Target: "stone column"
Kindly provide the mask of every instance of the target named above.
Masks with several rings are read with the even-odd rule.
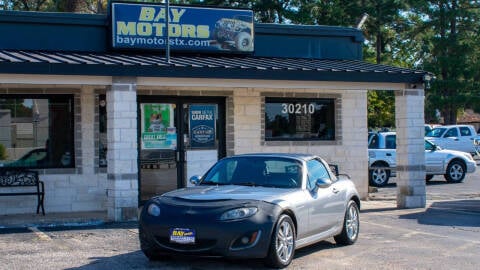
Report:
[[[81,112],[81,127],[79,139],[80,149],[75,151],[78,153],[81,153],[81,160],[77,159],[76,165],[77,169],[81,166],[82,174],[90,175],[94,175],[94,171],[95,165],[94,161],[95,159],[95,145],[94,141],[95,137],[95,129],[94,125],[95,121],[95,101],[94,88],[92,87],[83,86],[81,90],[80,100]],[[79,160],[81,162],[79,165]]]
[[[137,148],[137,113],[136,90],[136,78],[130,77],[114,77],[112,85],[107,91],[106,99],[107,103],[107,133],[108,145],[107,158],[108,164],[107,168],[108,176],[107,206],[109,219],[114,221],[137,220],[138,198],[138,179]]]
[[[395,92],[396,123],[397,141],[397,159],[397,208],[423,208],[426,204],[425,156],[424,149],[424,89],[404,89]]]

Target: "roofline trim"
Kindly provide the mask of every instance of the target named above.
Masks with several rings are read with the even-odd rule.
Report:
[[[246,69],[211,67],[202,67],[148,66],[130,65],[126,66],[120,65],[104,65],[70,64],[30,63],[26,62],[16,63],[12,63],[0,62],[0,73],[13,74],[69,75],[110,76],[160,77],[167,77],[180,78],[184,77],[222,79],[244,79],[275,80],[312,81],[335,81],[358,82],[378,82],[401,83],[423,83],[423,76],[426,72],[399,73],[391,72],[359,71],[340,71],[330,70],[326,71],[306,70],[267,70],[246,68]]]

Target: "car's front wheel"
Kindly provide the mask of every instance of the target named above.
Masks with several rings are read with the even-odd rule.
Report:
[[[147,258],[152,261],[156,261],[164,259],[168,258],[166,256],[162,256],[159,252],[155,245],[150,242],[147,238],[145,232],[141,229],[139,230],[140,246],[142,251]]]
[[[374,169],[369,170],[369,182],[371,186],[380,187],[386,186],[388,183],[390,175],[390,170],[380,167],[388,167],[388,165],[382,164],[375,164],[371,167],[379,166],[376,168],[372,168]]]
[[[268,255],[265,261],[266,265],[273,268],[283,268],[289,265],[293,259],[295,248],[295,228],[292,219],[287,215],[281,215],[276,224],[272,237],[269,249]]]
[[[447,182],[452,183],[458,183],[463,181],[465,177],[466,173],[466,167],[464,163],[458,160],[453,160],[448,164],[446,173],[444,176]]]
[[[356,242],[359,232],[360,225],[359,218],[359,208],[356,202],[352,200],[350,200],[347,206],[344,218],[342,231],[339,235],[333,236],[337,244],[346,245],[350,245]]]

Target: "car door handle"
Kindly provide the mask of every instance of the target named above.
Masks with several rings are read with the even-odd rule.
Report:
[[[392,154],[390,153],[386,153],[386,156],[392,156]]]
[[[332,191],[335,195],[336,194],[340,191],[338,189],[334,188],[333,187]]]

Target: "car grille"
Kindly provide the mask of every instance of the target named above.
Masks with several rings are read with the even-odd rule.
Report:
[[[155,238],[158,243],[163,246],[169,248],[177,250],[190,251],[205,251],[210,249],[214,247],[216,243],[216,240],[212,239],[196,239],[196,240],[195,244],[182,244],[174,243],[170,242],[169,238],[167,237],[162,237],[156,236]]]

